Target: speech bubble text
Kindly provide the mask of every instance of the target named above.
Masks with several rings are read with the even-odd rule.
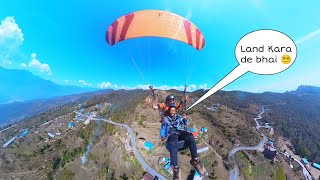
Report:
[[[198,100],[187,109],[187,111],[210,96],[214,93],[223,88],[241,76],[248,72],[264,75],[276,74],[286,70],[293,64],[296,58],[297,54],[297,49],[295,44],[291,38],[285,34],[278,31],[272,30],[260,30],[249,33],[240,39],[236,46],[235,51],[235,55],[239,65],[236,67]]]

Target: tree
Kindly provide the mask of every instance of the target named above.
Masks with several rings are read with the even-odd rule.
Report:
[[[74,176],[74,173],[72,171],[65,169],[66,170],[62,170],[61,173],[60,178],[66,180],[72,180]]]
[[[123,173],[123,175],[119,177],[121,180],[128,180],[128,178],[126,174],[127,173]]]
[[[302,155],[307,157],[311,155],[311,154],[308,148],[304,147],[302,148],[301,149],[301,153]]]
[[[217,175],[216,177],[215,172],[213,169],[209,176],[210,179],[217,179]]]
[[[213,163],[213,165],[215,168],[218,164],[219,163],[215,160]]]

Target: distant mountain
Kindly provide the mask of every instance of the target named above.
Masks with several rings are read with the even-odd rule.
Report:
[[[60,107],[67,104],[74,103],[79,103],[82,101],[86,100],[95,96],[105,94],[110,92],[114,90],[106,89],[108,90],[103,90],[85,93],[74,95],[70,95],[66,96],[56,97],[44,100],[36,100],[25,102],[17,102],[5,104],[0,104],[0,126],[6,124],[12,123],[31,116],[51,110],[57,107]]]
[[[311,86],[301,85],[301,87],[300,85],[296,91],[297,92],[303,94],[318,95],[320,95],[320,87]]]
[[[30,72],[25,70],[7,69],[0,67],[0,104],[14,102],[21,102],[38,99],[45,99],[57,96],[61,96],[73,94],[77,94],[97,90],[92,88],[88,89],[71,86],[63,86],[56,84],[49,80],[45,80],[35,75]]]

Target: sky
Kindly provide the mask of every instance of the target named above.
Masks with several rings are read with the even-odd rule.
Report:
[[[0,66],[11,69],[23,69],[59,84],[85,87],[104,88],[146,88],[151,84],[158,88],[164,89],[173,88],[181,90],[185,84],[189,85],[189,91],[205,88],[211,88],[238,65],[234,52],[237,42],[245,35],[250,32],[261,29],[271,29],[283,32],[294,40],[298,49],[298,54],[295,63],[288,69],[281,73],[273,75],[258,75],[251,73],[246,74],[224,88],[224,90],[240,90],[252,92],[263,92],[267,91],[280,92],[294,90],[300,85],[309,85],[320,86],[320,61],[318,56],[320,51],[320,20],[315,17],[320,17],[320,1],[316,0],[306,2],[285,0],[280,2],[275,0],[187,0],[152,0],[136,0],[108,1],[104,0],[88,1],[75,0],[65,1],[59,0],[53,1],[33,0],[27,1],[7,0],[0,2]],[[132,39],[122,42],[110,47],[105,40],[105,33],[110,24],[120,17],[128,13],[146,9],[156,9],[169,11],[184,17],[188,19],[196,25],[205,36],[206,44],[200,52],[185,43],[165,38],[153,38],[149,37]]]

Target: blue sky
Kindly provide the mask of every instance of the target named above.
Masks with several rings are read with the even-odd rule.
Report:
[[[226,87],[225,90],[241,90],[253,92],[273,91],[278,92],[295,89],[302,84],[320,86],[320,62],[318,57],[320,48],[320,21],[315,17],[320,17],[320,1],[313,0],[308,3],[296,1],[256,0],[233,1],[229,0],[218,1],[214,0],[178,0],[174,1],[167,0],[155,1],[143,0],[135,1],[131,0],[115,1],[97,0],[93,2],[76,0],[66,1],[59,0],[53,1],[34,0],[29,2],[14,0],[0,2],[0,66],[13,69],[25,69],[44,78],[63,85],[69,85],[110,88],[122,88],[147,87],[150,83],[161,88],[174,88],[181,89],[184,84],[192,85],[190,90],[201,88],[210,88],[238,65],[234,55],[234,48],[241,37],[252,31],[260,29],[272,29],[280,31],[288,35],[296,42],[298,49],[298,55],[295,63],[287,71],[274,75],[256,75],[248,73]],[[160,38],[141,38],[125,41],[110,47],[106,42],[104,38],[107,27],[117,18],[128,13],[145,9],[157,9],[170,11],[190,19],[204,34],[207,43],[202,51],[198,51],[183,43],[168,39]]]

